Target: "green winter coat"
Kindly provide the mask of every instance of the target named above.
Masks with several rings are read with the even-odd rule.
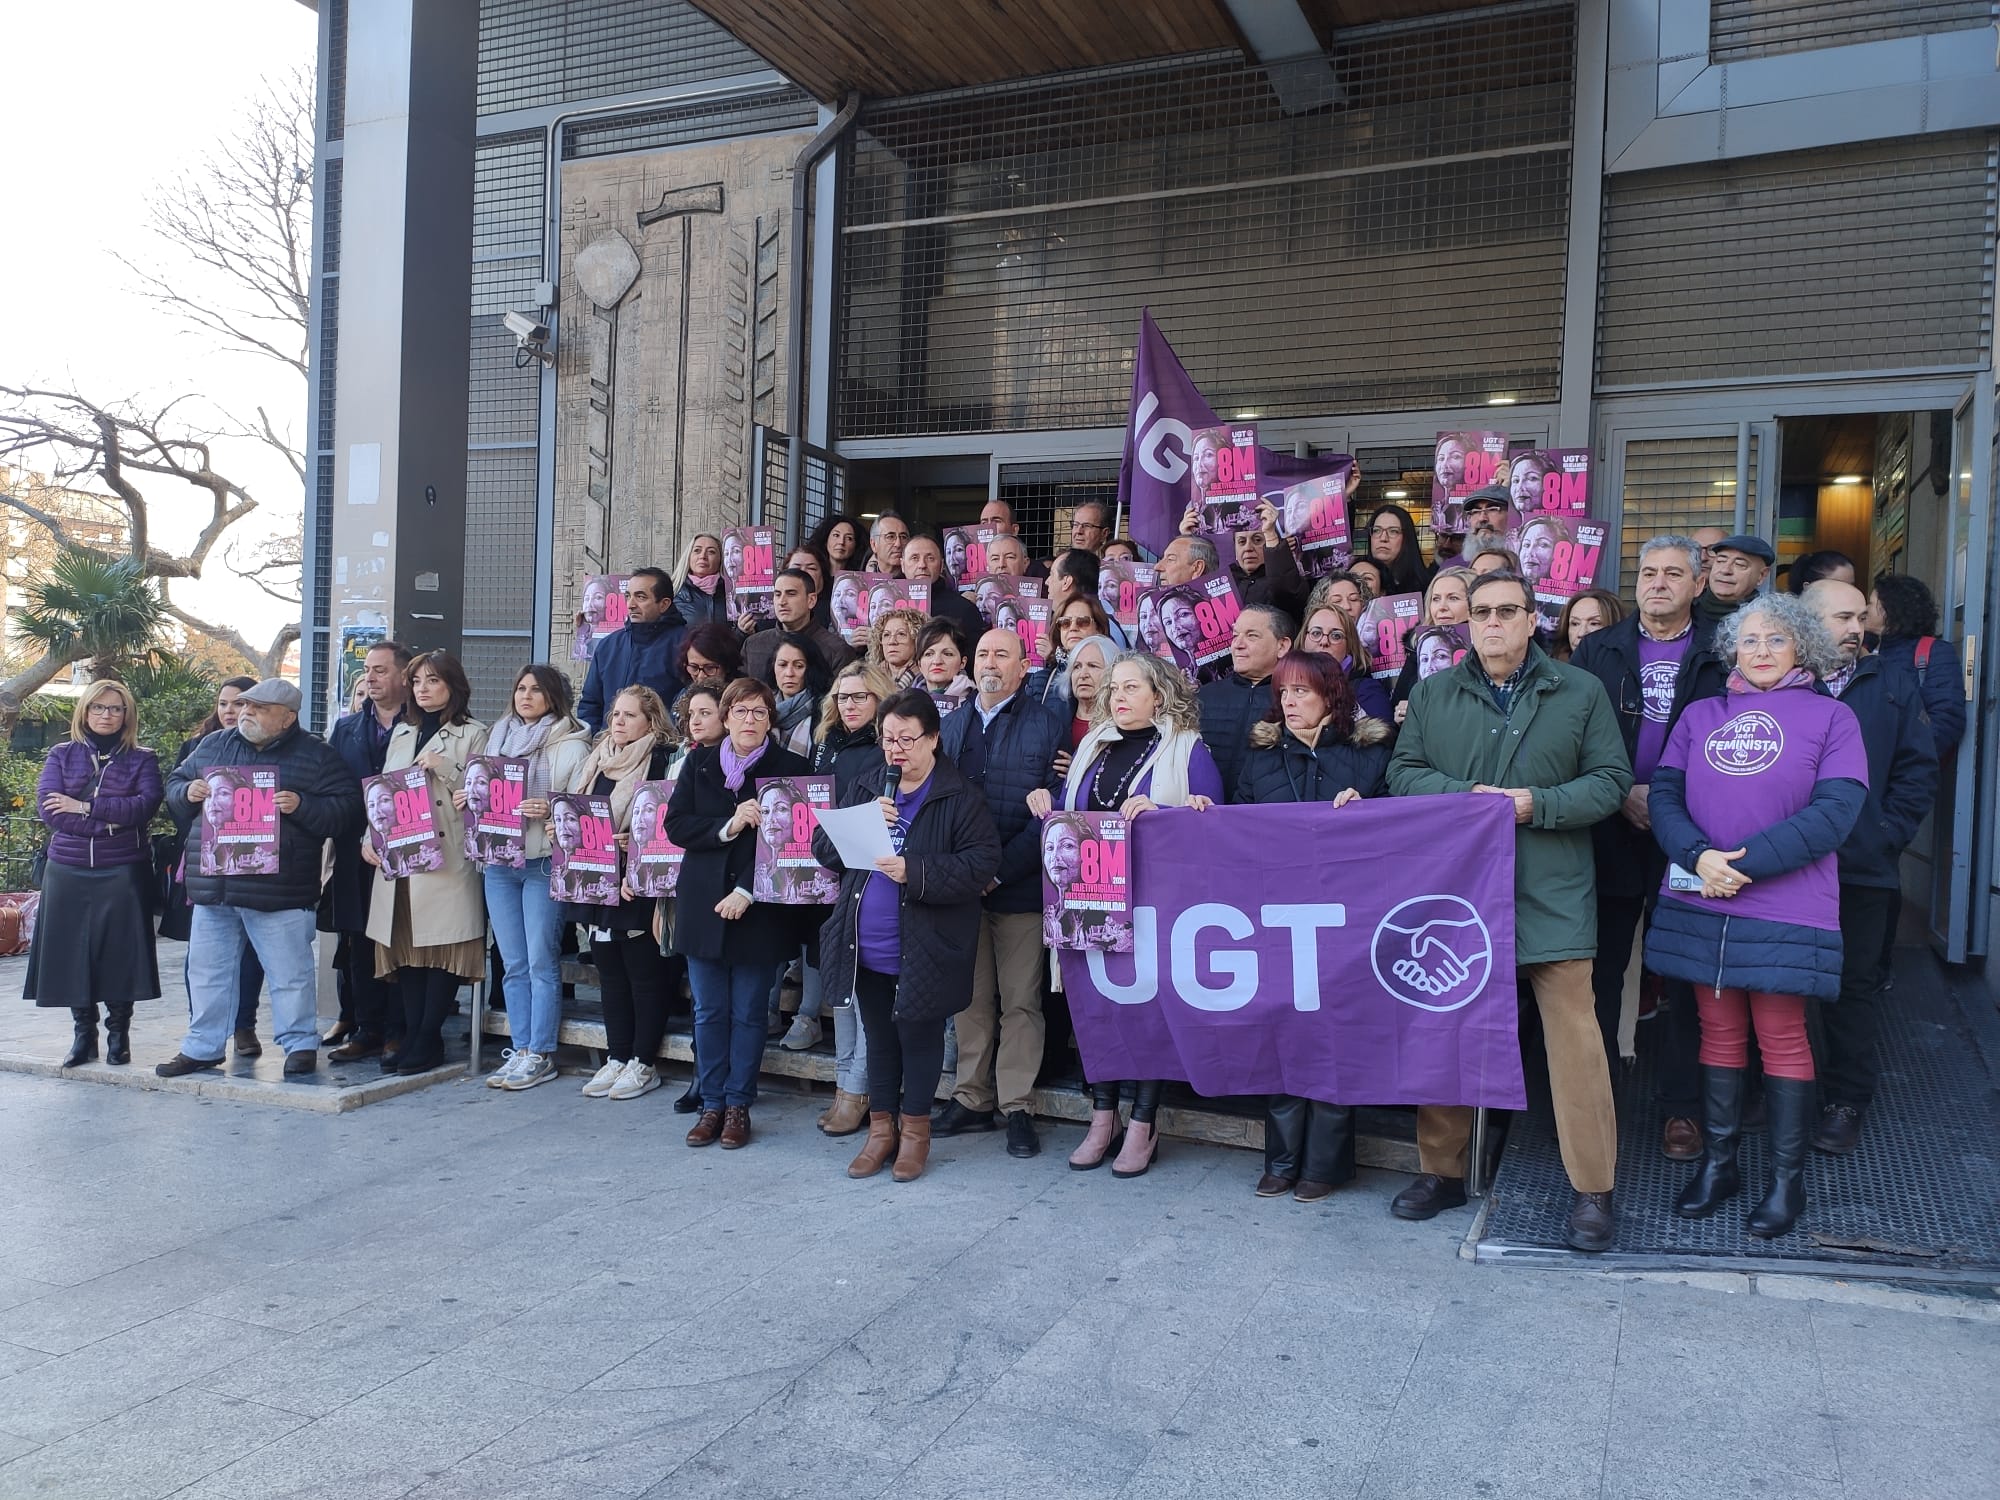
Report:
[[[1521,965],[1595,957],[1597,942],[1593,825],[1616,813],[1634,778],[1615,714],[1597,677],[1550,658],[1531,643],[1529,668],[1516,693],[1511,719],[1502,718],[1476,654],[1416,685],[1387,774],[1393,796],[1468,792],[1475,784],[1528,788],[1535,794],[1532,821],[1515,829],[1515,960]]]

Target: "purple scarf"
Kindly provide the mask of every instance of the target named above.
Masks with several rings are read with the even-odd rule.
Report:
[[[1733,694],[1742,694],[1769,691],[1773,692],[1789,688],[1812,685],[1816,680],[1810,671],[1802,667],[1795,667],[1789,670],[1768,689],[1759,689],[1744,676],[1739,668],[1732,668],[1727,681],[1727,691]]]
[[[735,750],[732,739],[725,735],[720,745],[721,762],[725,773],[725,786],[732,791],[741,791],[746,773],[764,756],[770,745],[768,737],[758,745],[756,749],[746,755],[741,755]]]

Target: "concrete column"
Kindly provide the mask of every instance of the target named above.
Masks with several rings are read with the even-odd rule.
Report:
[[[419,648],[461,649],[478,17],[478,0],[349,0],[347,44],[341,278],[336,367],[336,451],[332,526],[331,689],[336,692],[343,626],[379,626]]]

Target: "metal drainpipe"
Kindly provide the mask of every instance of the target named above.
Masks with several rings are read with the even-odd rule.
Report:
[[[855,120],[862,100],[858,92],[849,92],[835,116],[813,138],[799,155],[793,170],[791,274],[787,308],[788,317],[787,348],[788,387],[786,425],[789,446],[786,479],[785,547],[789,553],[801,540],[804,463],[803,433],[807,372],[804,363],[808,269],[811,247],[806,231],[811,174],[819,159],[835,146]]]

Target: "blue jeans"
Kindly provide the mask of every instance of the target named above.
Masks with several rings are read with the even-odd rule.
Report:
[[[551,895],[549,861],[546,857],[529,861],[520,869],[495,865],[483,869],[486,906],[503,961],[510,1034],[516,1048],[551,1058],[557,1049],[561,1016],[561,908]]]
[[[313,909],[261,912],[233,906],[194,906],[188,952],[190,1025],[180,1049],[187,1057],[209,1061],[224,1056],[240,1003],[239,986],[246,947],[256,954],[269,983],[274,1040],[287,1054],[318,1048],[314,947],[316,919]]]
[[[254,1030],[262,991],[265,981],[264,972],[253,948],[246,944],[242,957],[238,980],[238,1000],[233,1029],[237,1031]],[[190,968],[184,954],[184,988],[191,988]]]
[[[837,1088],[848,1093],[867,1094],[867,1052],[865,1031],[860,1022],[858,1007],[850,1003],[833,1007],[831,1011],[834,1028]]]
[[[773,981],[774,961],[735,965],[691,957],[687,961],[694,1002],[694,1043],[704,1110],[747,1107],[755,1101],[759,1068],[767,1038],[766,1005]]]

